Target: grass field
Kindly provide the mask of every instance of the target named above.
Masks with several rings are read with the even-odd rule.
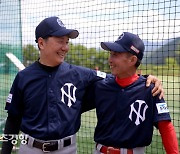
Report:
[[[180,81],[179,77],[167,76],[158,76],[158,78],[162,81],[164,89],[165,89],[165,99],[168,104],[173,124],[174,124],[179,141],[179,145],[180,143]],[[78,145],[78,154],[92,154],[92,153],[94,149],[94,143],[93,138],[94,130],[96,123],[96,117],[95,110],[92,110],[82,115],[82,122],[80,130],[77,135]],[[7,115],[4,109],[6,98],[9,92],[9,89],[11,85],[14,78],[14,75],[0,75],[0,132],[1,134],[4,126],[3,120],[6,118]],[[162,145],[161,140],[159,133],[155,130],[154,132],[152,144],[146,148],[146,153],[153,154],[164,154],[165,152]],[[16,153],[15,151],[14,154]]]

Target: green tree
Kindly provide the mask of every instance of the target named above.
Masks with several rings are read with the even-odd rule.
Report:
[[[180,45],[178,45],[178,47],[176,51],[175,51],[177,63],[180,65]]]
[[[177,65],[177,63],[176,58],[171,57],[167,57],[165,60],[166,65],[170,66],[168,67],[173,67]]]
[[[23,47],[23,52],[24,62],[23,62],[25,66],[27,66],[31,64],[38,59],[39,55],[39,50],[34,47],[33,45],[29,44]]]
[[[109,68],[107,58],[108,60],[108,52],[102,51],[104,50],[100,50],[93,48],[88,48],[82,45],[76,44],[78,45],[70,44],[70,50],[66,57],[66,61],[72,64],[78,65],[91,68],[92,69],[100,69],[98,70],[109,72]]]

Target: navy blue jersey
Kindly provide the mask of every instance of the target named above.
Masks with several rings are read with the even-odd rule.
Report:
[[[158,121],[167,120],[171,120],[167,106],[163,99],[159,100],[157,96],[153,98],[152,93],[153,84],[149,87],[145,86],[146,82],[146,78],[140,76],[138,80],[132,84],[125,88],[120,87],[116,82],[114,77],[107,78],[103,80],[96,82],[91,94],[89,98],[90,103],[95,102],[96,109],[98,121],[95,131],[94,138],[95,142],[100,143],[104,145],[122,148],[131,148],[147,146],[151,143],[153,131],[153,126],[157,126],[156,125]]]
[[[81,105],[82,99],[85,92],[86,87],[98,80],[102,79],[103,74],[90,69],[65,63],[65,62],[58,66],[48,70],[46,65],[44,66],[37,62],[18,73],[14,81],[9,95],[7,99],[6,107],[5,107],[9,114],[22,117],[21,131],[35,138],[46,140],[53,140],[62,138],[76,133],[80,127]]]

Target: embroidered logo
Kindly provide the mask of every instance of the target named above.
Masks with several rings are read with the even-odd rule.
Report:
[[[130,48],[135,52],[138,54],[140,52],[137,48],[132,45]]]
[[[72,102],[75,103],[76,101],[75,93],[77,88],[71,83],[65,83],[63,87],[61,88],[62,98],[61,96],[61,100],[65,105],[66,103],[68,107],[71,107],[72,106]],[[67,99],[64,98],[67,97]]]
[[[12,97],[13,95],[9,93],[9,94],[6,100],[7,103],[11,103],[12,99]]]
[[[105,72],[97,71],[97,76],[102,78],[106,78],[106,73]]]
[[[65,26],[62,21],[58,18],[57,17],[57,22],[61,27],[65,27]]]
[[[124,36],[124,33],[123,33],[118,37],[117,41],[121,40]]]
[[[166,103],[165,102],[163,103],[157,103],[156,105],[158,112],[158,114],[165,113],[169,113],[169,110]]]
[[[146,103],[144,102],[146,101],[140,100],[136,100],[135,102],[130,105],[131,109],[129,116],[129,118],[132,122],[133,121],[132,116],[133,112],[134,114],[135,112],[136,116],[135,124],[138,125],[140,124],[140,118],[142,122],[145,120],[145,114],[148,107]],[[138,104],[138,110],[135,109],[135,105]],[[142,116],[141,114],[142,112]]]

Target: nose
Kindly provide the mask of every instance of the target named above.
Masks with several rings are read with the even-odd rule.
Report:
[[[65,44],[67,45],[63,45],[62,48],[63,51],[68,52],[69,48],[69,45]]]
[[[108,61],[110,63],[112,63],[112,60],[111,56],[109,56]]]

